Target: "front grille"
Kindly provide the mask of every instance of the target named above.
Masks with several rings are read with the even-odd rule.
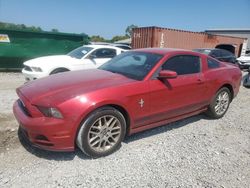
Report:
[[[24,70],[32,72],[32,69],[28,66],[24,66]]]
[[[18,104],[19,106],[22,110],[27,116],[31,117],[31,115],[29,111],[28,110],[20,99],[18,99]]]

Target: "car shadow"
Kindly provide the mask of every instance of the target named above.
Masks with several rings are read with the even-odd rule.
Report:
[[[18,131],[18,137],[20,142],[25,149],[30,153],[40,158],[43,158],[48,160],[63,161],[68,161],[73,160],[76,156],[84,160],[91,160],[92,158],[87,156],[81,151],[77,147],[76,151],[70,152],[63,152],[47,151],[36,147],[30,143],[27,139],[22,133],[22,132],[19,128]],[[208,119],[205,115],[201,114],[192,117],[186,118],[182,120],[171,123],[155,128],[151,129],[138,133],[126,137],[123,142],[125,143],[129,143],[141,139],[159,134],[179,128],[191,123],[198,121],[202,119]]]
[[[199,115],[194,116],[183,119],[175,122],[163,125],[159,127],[154,128],[137,133],[134,134],[130,136],[127,136],[124,141],[126,143],[132,142],[134,141],[159,134],[166,133],[164,132],[170,131],[174,129],[177,129],[184,126],[188,125],[188,124],[196,122],[202,119],[209,119],[208,117],[203,114],[199,114]]]

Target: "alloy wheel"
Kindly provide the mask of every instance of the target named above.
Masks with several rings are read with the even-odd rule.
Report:
[[[217,115],[221,115],[226,112],[227,109],[229,105],[230,98],[228,92],[224,91],[220,93],[219,94],[216,99],[215,106],[214,105],[215,112]]]
[[[115,116],[111,115],[106,115],[97,119],[91,126],[88,133],[88,143],[91,149],[97,152],[104,152],[110,150],[118,141],[121,135],[121,124],[120,122]]]

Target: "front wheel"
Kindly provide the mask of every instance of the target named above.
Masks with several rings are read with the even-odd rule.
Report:
[[[249,84],[250,80],[249,81],[250,78],[249,73],[246,78],[245,78],[243,82],[243,86],[246,88],[250,88],[250,82]]]
[[[119,111],[114,108],[110,107],[105,107],[93,112],[82,124],[78,133],[76,142],[79,148],[86,154],[91,157],[100,157],[108,155],[112,153],[119,148],[123,139],[124,139],[126,127],[126,122],[123,115]]]
[[[206,114],[210,117],[216,119],[223,117],[226,112],[227,111],[231,101],[231,93],[229,89],[225,87],[223,87],[217,92],[213,100],[209,106],[207,111]]]

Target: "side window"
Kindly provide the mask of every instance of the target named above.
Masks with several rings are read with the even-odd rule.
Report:
[[[181,75],[199,73],[200,71],[200,59],[198,56],[186,55],[179,55],[174,57],[173,57],[168,60],[163,64],[162,69],[163,70],[171,70],[177,72],[178,75]]]
[[[207,59],[208,68],[211,69],[217,68],[220,67],[220,63],[212,59],[207,58],[209,59]]]
[[[112,58],[116,56],[116,51],[115,49],[101,48],[103,49],[98,49],[94,51],[91,55],[95,57],[96,58]]]

